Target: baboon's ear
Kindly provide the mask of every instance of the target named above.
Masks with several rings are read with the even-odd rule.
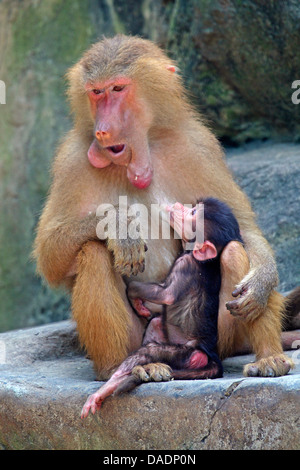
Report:
[[[193,255],[197,260],[202,261],[215,258],[217,255],[217,250],[214,244],[207,240],[203,242],[205,243],[200,243],[196,242],[193,251]]]
[[[178,73],[179,71],[178,67],[177,67],[173,65],[168,65],[167,67],[167,71],[168,70],[173,73]]]

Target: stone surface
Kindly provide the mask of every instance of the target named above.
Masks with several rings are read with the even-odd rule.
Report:
[[[96,390],[101,383],[94,381],[94,374],[91,362],[79,351],[74,323],[67,321],[34,328],[0,334],[0,445],[5,449],[50,449],[73,450],[86,449],[109,450],[187,450],[210,449],[300,449],[300,365],[287,376],[279,378],[245,378],[242,374],[243,365],[254,359],[252,355],[235,357],[224,361],[225,374],[223,379],[200,381],[178,381],[144,384],[132,392],[119,397],[108,398],[99,413],[84,420],[80,420],[80,411],[88,395]],[[300,351],[289,351],[290,355],[300,363]]]

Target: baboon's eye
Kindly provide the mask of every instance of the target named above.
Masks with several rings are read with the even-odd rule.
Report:
[[[117,85],[113,87],[113,91],[119,92],[123,90],[125,87],[125,85]]]
[[[103,93],[104,90],[100,89],[93,89],[92,91],[95,95],[99,95],[99,94]]]

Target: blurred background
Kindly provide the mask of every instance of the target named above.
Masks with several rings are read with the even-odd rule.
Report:
[[[300,284],[300,213],[299,209],[300,179],[300,105],[292,103],[292,83],[300,78],[300,2],[296,0],[93,0],[1,0],[0,5],[0,79],[6,83],[6,104],[0,104],[0,331],[66,319],[70,314],[68,297],[64,292],[51,290],[35,275],[35,266],[30,257],[35,228],[49,188],[51,163],[58,143],[71,126],[65,93],[66,89],[65,72],[94,41],[117,33],[136,34],[155,41],[165,49],[177,62],[193,101],[226,148],[228,162],[238,182],[249,196],[257,214],[259,224],[273,247],[277,259],[280,277],[279,291],[287,291]]]

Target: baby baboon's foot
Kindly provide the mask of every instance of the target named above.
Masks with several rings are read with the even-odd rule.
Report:
[[[172,379],[172,369],[168,365],[161,363],[151,363],[141,366],[137,366],[132,370],[132,374],[134,375],[144,382],[154,381],[157,382],[164,381],[168,381]]]

